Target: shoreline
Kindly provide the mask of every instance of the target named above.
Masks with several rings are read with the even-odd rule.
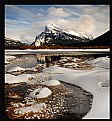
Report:
[[[102,53],[109,53],[110,52],[110,48],[106,49],[43,49],[33,50],[29,49],[23,50],[10,50],[6,49],[5,52],[5,54],[40,54],[38,53],[44,54],[48,54],[59,53],[57,54],[66,53],[74,53],[75,52],[81,54],[81,53],[84,54],[88,54],[92,53],[90,54],[94,53],[92,54],[99,53],[97,54]]]

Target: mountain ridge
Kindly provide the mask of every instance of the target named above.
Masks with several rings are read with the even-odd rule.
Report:
[[[4,41],[5,39],[5,49],[18,49],[22,46],[25,46],[29,44],[25,43],[20,42],[22,41],[12,39],[5,37]]]
[[[56,25],[52,24],[53,25],[47,24],[49,25],[45,26],[45,30],[36,36],[35,40],[31,45],[32,47],[32,45],[36,46],[49,45],[63,45],[67,46],[65,45],[70,45],[83,42],[87,42],[92,41],[93,37],[91,35],[87,35],[86,33],[81,34],[83,33],[79,33],[72,30],[65,30]]]

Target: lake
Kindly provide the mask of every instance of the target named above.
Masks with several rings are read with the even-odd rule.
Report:
[[[110,55],[109,51],[99,50],[86,50],[56,51],[57,52],[49,51],[29,51],[19,51],[7,51],[5,57],[5,80],[6,86],[5,84],[6,98],[6,106],[7,112],[9,117],[13,119],[15,118],[19,119],[34,118],[36,112],[36,119],[42,118],[40,113],[38,117],[38,111],[33,113],[26,114],[20,115],[22,114],[16,114],[14,111],[18,111],[16,112],[19,113],[19,109],[25,113],[25,109],[30,109],[31,112],[34,104],[38,105],[43,104],[47,105],[51,109],[55,111],[51,112],[55,117],[49,117],[54,119],[58,119],[57,114],[70,118],[69,115],[77,113],[79,117],[73,115],[73,119],[80,118],[108,118],[109,116],[109,82],[109,75],[110,77],[109,69]],[[52,95],[40,101],[36,99],[31,98],[29,94],[38,88],[44,88],[39,82],[45,82],[48,77],[51,79],[60,81],[61,85],[60,86],[50,87],[49,85],[49,89],[53,92]],[[108,84],[108,86],[104,86],[99,89],[98,82],[103,83],[103,81]],[[43,110],[42,115],[44,114],[47,115],[46,110]],[[57,106],[58,102],[62,104],[62,105]],[[22,105],[26,106],[23,111]],[[20,104],[19,108],[14,106],[17,105]],[[65,94],[65,90],[69,95]],[[33,103],[30,106],[29,103]],[[44,117],[45,120],[48,117]],[[60,94],[57,96],[58,92]],[[51,105],[51,101],[52,103],[54,105]],[[89,109],[91,111],[88,113]],[[44,90],[47,87],[45,86]],[[91,107],[92,104],[92,109]],[[82,114],[83,111],[83,116]]]
[[[77,51],[70,50],[72,51],[56,51],[58,52],[50,51],[46,52],[38,51],[40,52],[36,51],[29,51],[31,52],[25,51],[20,51],[20,54],[18,50],[14,51],[6,51],[6,55],[12,55],[16,57],[16,59],[13,59],[13,61],[10,60],[11,64],[8,65],[6,69],[10,69],[14,67],[19,66],[25,68],[30,68],[38,65],[39,64],[44,64],[44,66],[49,67],[50,65],[54,65],[57,64],[58,61],[63,58],[79,58],[85,60],[91,60],[91,59],[105,56],[109,56],[109,52],[105,51],[102,50],[102,52],[100,51],[87,51],[87,48],[85,52],[83,48],[83,51],[75,50]],[[26,52],[28,53],[25,53]]]

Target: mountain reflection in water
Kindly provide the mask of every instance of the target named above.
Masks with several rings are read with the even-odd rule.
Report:
[[[91,60],[96,58],[105,56],[109,56],[109,54],[89,54],[75,55],[71,54],[71,55],[66,54],[68,55],[64,54],[63,55],[59,54],[51,54],[47,55],[41,54],[36,54],[37,62],[39,64],[45,64],[46,67],[48,67],[52,65],[53,64],[54,65],[58,64],[56,63],[63,58],[76,58],[84,60]]]
[[[48,67],[55,65],[60,65],[62,68],[64,63],[65,64],[62,60],[64,59],[67,60],[66,63],[73,62],[73,59],[76,58],[80,59],[81,61],[90,60],[100,57],[109,56],[109,54],[104,54],[98,53],[100,54],[91,54],[93,53],[77,55],[75,53],[73,54],[25,54],[15,55],[17,54],[13,55],[17,58],[12,61],[10,61],[10,64],[7,64],[6,69],[6,71],[10,69],[18,66],[24,68],[28,68],[37,67],[39,72],[41,72],[43,68]]]

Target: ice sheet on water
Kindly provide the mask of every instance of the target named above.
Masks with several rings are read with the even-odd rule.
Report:
[[[7,72],[18,71],[25,71],[25,68],[24,68],[17,66],[18,67],[14,67],[8,70]]]

